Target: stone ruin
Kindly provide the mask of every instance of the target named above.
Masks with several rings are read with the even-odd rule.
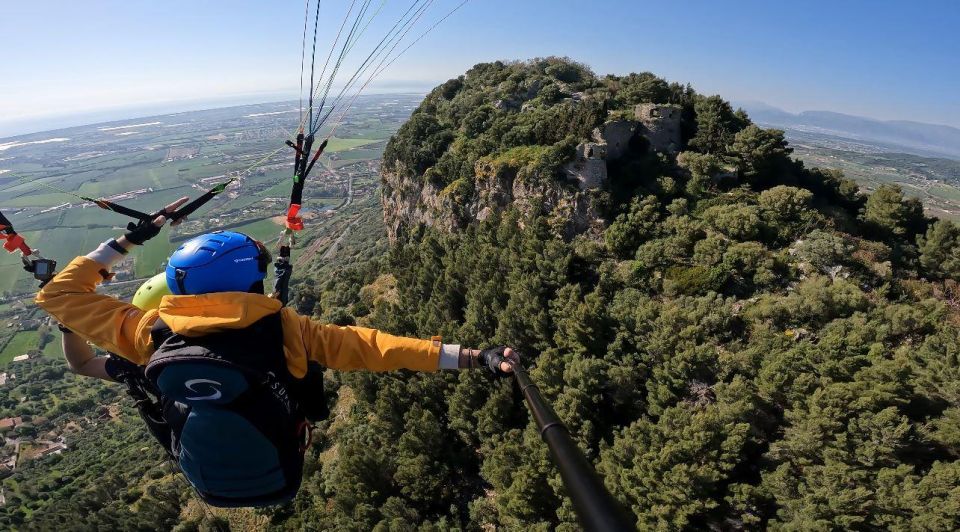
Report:
[[[581,189],[586,190],[598,188],[607,180],[607,166],[606,162],[607,152],[607,145],[602,142],[586,142],[577,146],[577,155],[574,161],[567,164],[564,170],[569,178],[577,180]]]
[[[633,121],[623,120],[618,120],[607,122],[602,129],[598,128],[593,131],[593,139],[606,145],[606,160],[617,160],[624,156],[629,150],[631,142],[638,132],[640,124]]]
[[[654,151],[672,154],[678,153],[681,145],[681,109],[675,105],[646,103],[638,105],[635,110],[636,120],[613,120],[594,130],[590,141],[578,144],[576,159],[565,167],[566,175],[572,180],[577,180],[582,190],[598,189],[607,180],[607,162],[619,159],[627,153],[634,138],[638,135],[645,137]]]
[[[666,153],[675,154],[680,151],[681,143],[681,110],[679,106],[666,104],[643,103],[636,106],[634,115],[641,124],[641,133],[649,142],[653,150]]]
[[[607,162],[621,158],[629,149],[630,143],[637,133],[640,124],[634,121],[624,120],[616,120],[605,123],[601,128],[594,129],[591,141],[582,143],[577,146],[576,160],[566,166],[565,171],[570,179],[576,179],[583,190],[599,188],[607,180]]]

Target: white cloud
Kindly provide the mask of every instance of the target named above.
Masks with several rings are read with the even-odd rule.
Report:
[[[69,138],[53,138],[49,139],[37,141],[23,142],[16,142],[0,143],[0,151],[4,151],[12,148],[29,145],[36,144],[43,144],[57,142],[62,142],[69,141]]]
[[[113,127],[102,127],[97,129],[100,131],[105,131],[103,132],[111,131],[127,129],[158,125],[163,123],[158,121],[156,122],[144,123]]]

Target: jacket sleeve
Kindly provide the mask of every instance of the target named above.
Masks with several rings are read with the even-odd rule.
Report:
[[[104,265],[88,257],[77,257],[60,273],[40,290],[35,301],[44,310],[78,335],[109,352],[117,354],[137,364],[146,364],[151,351],[150,328],[157,315],[156,311],[145,313],[136,307],[112,297],[94,292],[96,287],[103,278],[100,272],[104,269]]]
[[[317,362],[328,368],[339,370],[352,370],[363,369],[380,372],[401,369],[421,371],[435,371],[439,369],[441,345],[439,338],[426,340],[394,336],[374,329],[359,327],[343,327],[321,323],[299,315],[293,309],[283,308],[284,342],[286,349],[292,350],[295,358]],[[305,354],[303,358],[295,356],[302,349]]]

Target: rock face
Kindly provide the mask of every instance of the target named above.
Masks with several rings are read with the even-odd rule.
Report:
[[[551,224],[558,233],[568,238],[585,231],[596,224],[603,222],[592,208],[589,195],[583,190],[578,190],[558,181],[526,179],[510,169],[497,168],[479,163],[476,169],[476,197],[466,205],[464,224],[474,220],[485,220],[495,212],[504,210],[511,205],[525,215],[530,215],[539,212],[549,213]]]
[[[494,103],[494,107],[499,110],[519,110],[524,102],[515,98],[511,98],[509,99],[504,99],[498,100]]]
[[[403,232],[423,225],[449,232],[461,229],[473,221],[484,220],[493,214],[512,205],[527,215],[537,210],[548,213],[554,227],[568,237],[602,226],[604,222],[590,205],[590,191],[603,188],[608,178],[608,163],[626,155],[637,136],[645,136],[653,150],[676,154],[680,147],[680,108],[671,105],[641,104],[636,109],[637,120],[612,120],[593,130],[590,138],[577,146],[575,159],[563,167],[567,183],[549,179],[532,179],[519,176],[517,171],[480,162],[474,170],[474,178],[471,184],[455,182],[442,190],[431,182],[403,177],[410,174],[401,165],[392,172],[383,171],[381,199],[389,237],[394,240]],[[523,105],[518,101],[500,100],[494,103],[497,108],[515,108]],[[534,91],[540,87],[530,87]]]
[[[477,164],[474,192],[470,197],[463,197],[450,187],[440,190],[431,183],[419,184],[404,176],[402,168],[382,174],[381,202],[389,238],[394,242],[399,235],[423,225],[448,232],[462,229],[472,222],[484,220],[512,205],[525,215],[541,212],[550,213],[551,225],[564,237],[571,237],[603,222],[592,208],[589,196],[585,190],[578,190],[563,183],[554,181],[523,179],[514,171]],[[598,160],[603,166],[605,176],[605,162]]]
[[[399,165],[396,172],[383,171],[381,177],[381,202],[389,238],[392,242],[406,228],[422,224],[446,231],[451,231],[458,227],[455,206],[450,195],[441,196],[438,189],[430,183],[419,184],[416,180],[405,177],[406,172],[402,165]]]

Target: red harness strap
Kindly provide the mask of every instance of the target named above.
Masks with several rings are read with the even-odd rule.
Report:
[[[299,231],[304,229],[303,219],[298,215],[302,205],[297,204],[291,204],[288,210],[286,222],[286,227],[291,230],[295,231]]]

